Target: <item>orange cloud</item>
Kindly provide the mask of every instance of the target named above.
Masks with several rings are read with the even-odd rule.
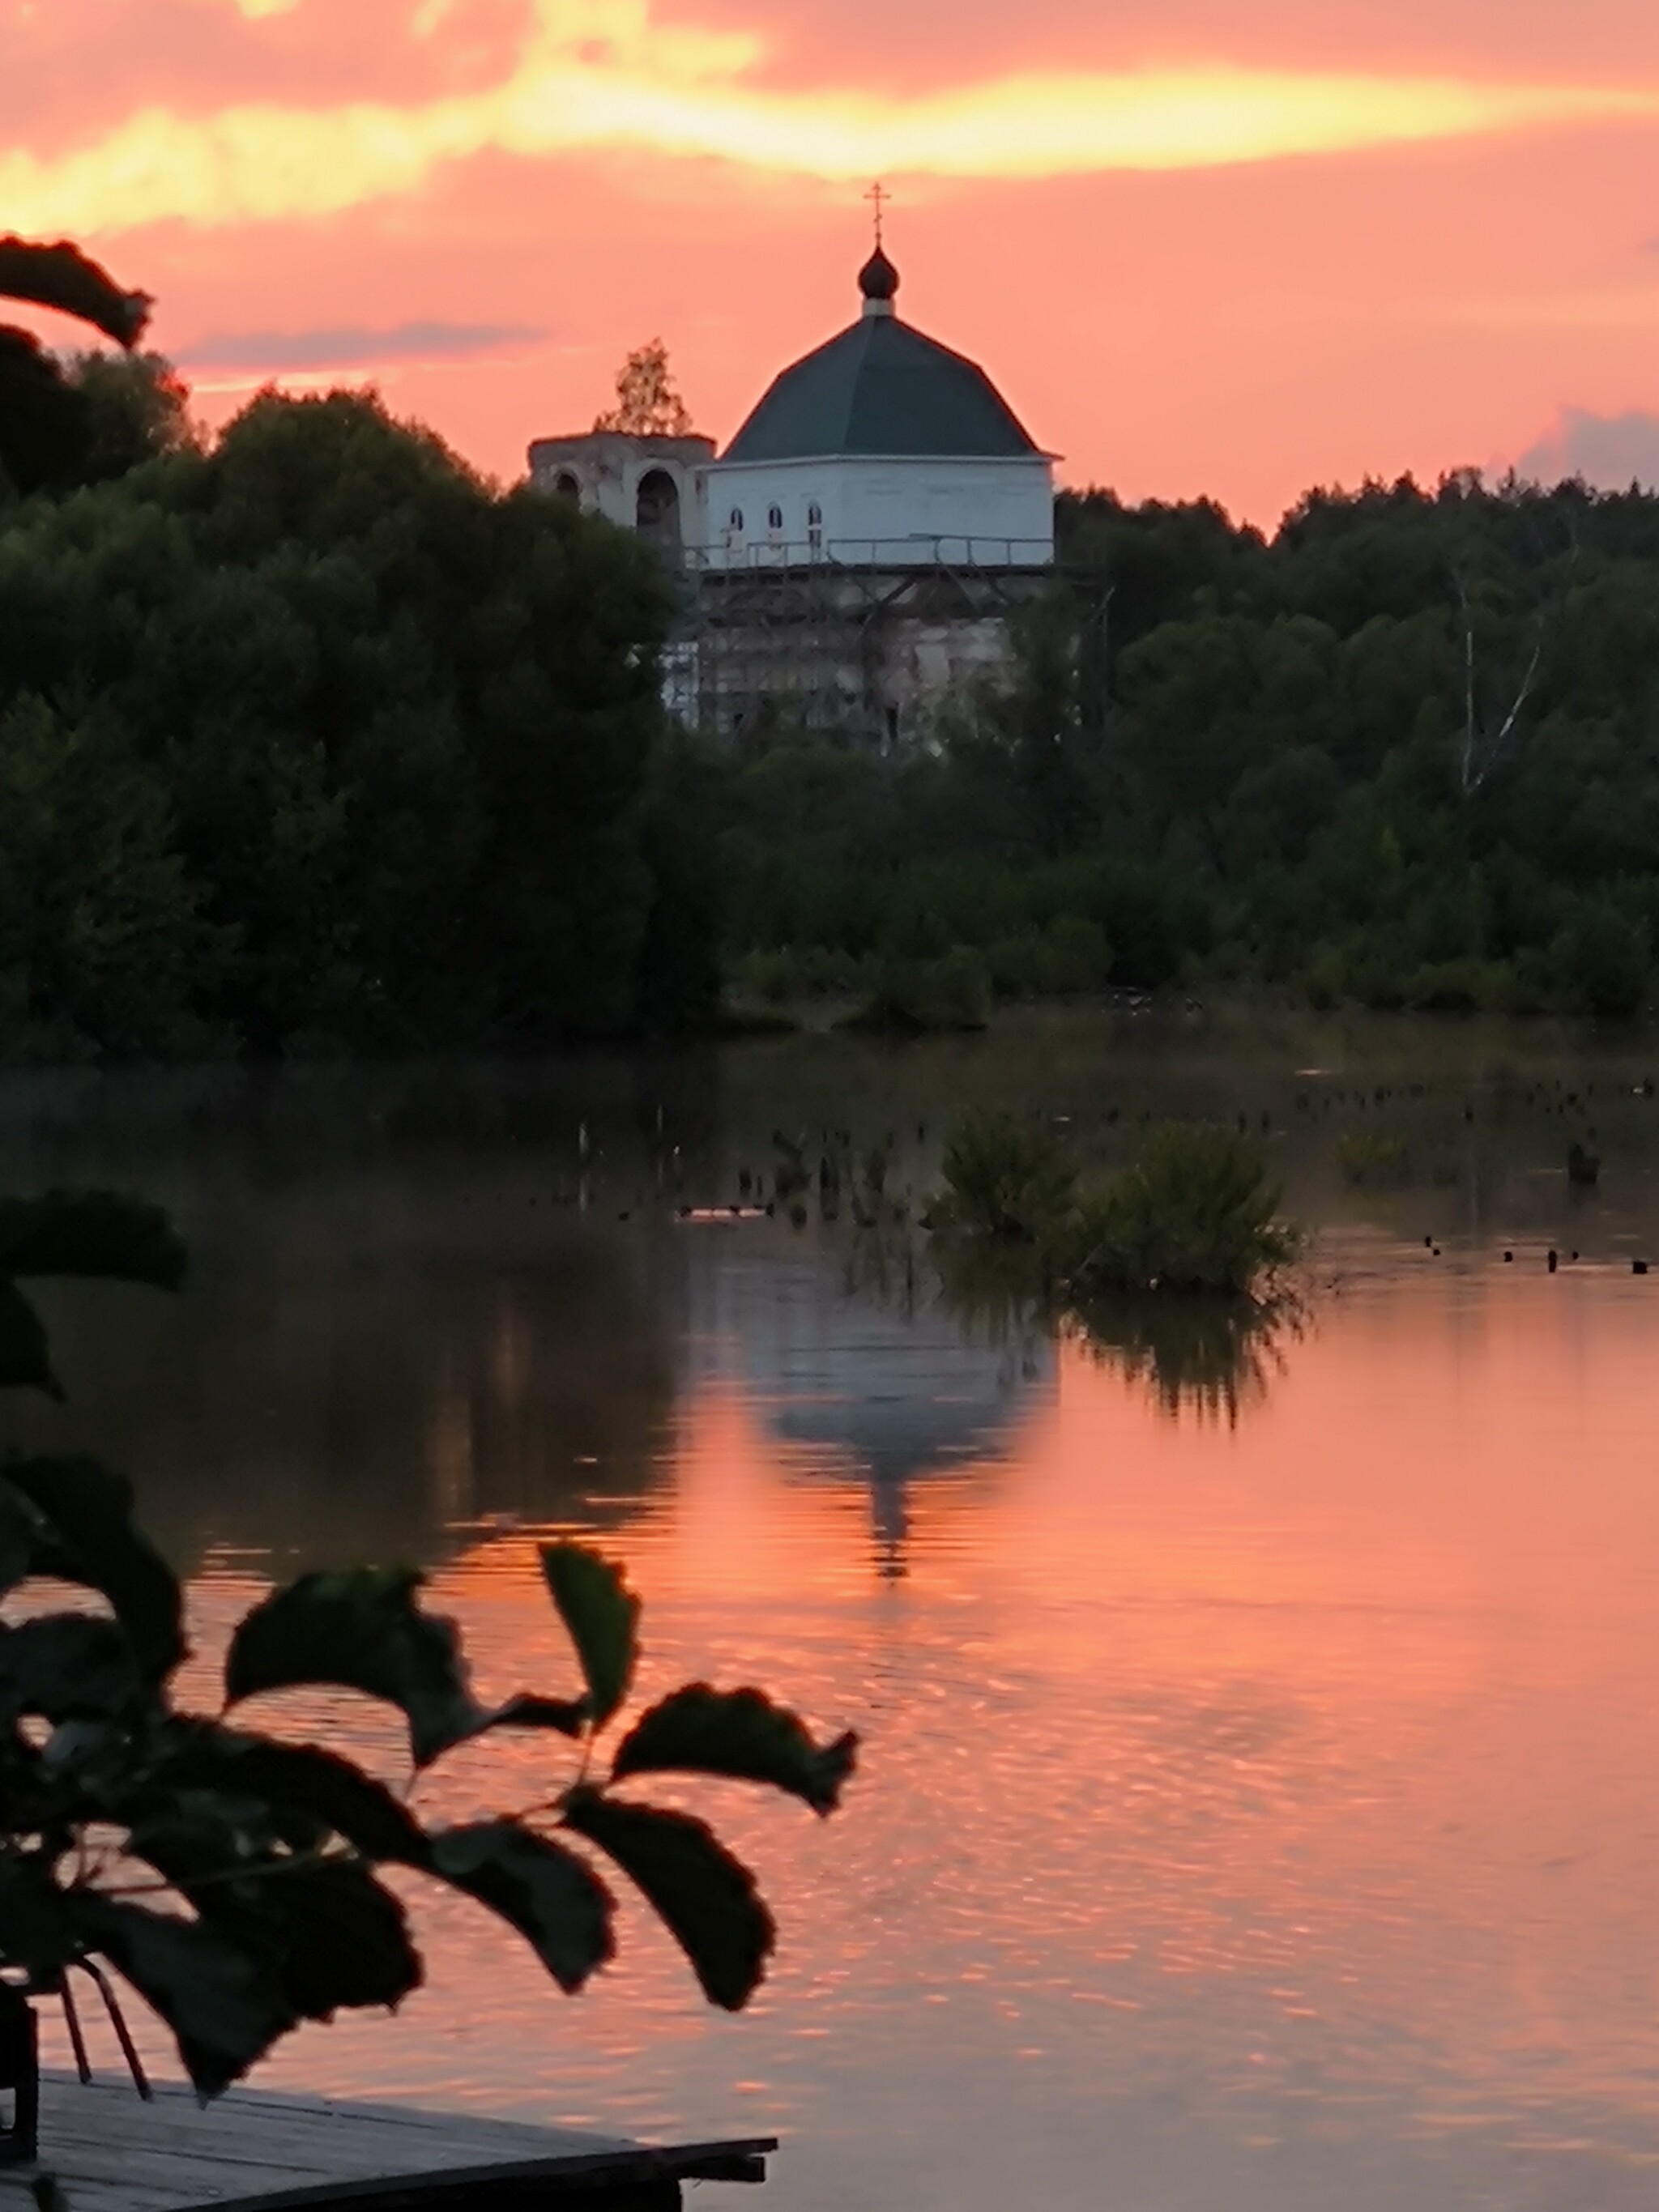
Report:
[[[44,153],[16,142],[0,158],[0,204],[24,231],[106,234],[168,220],[201,227],[321,216],[424,190],[447,167],[489,152],[536,159],[618,148],[835,181],[873,174],[1010,179],[1189,169],[1498,133],[1595,118],[1645,117],[1659,112],[1659,89],[1567,83],[1515,83],[1471,77],[1201,64],[1000,76],[904,96],[761,84],[755,76],[763,45],[753,32],[664,26],[641,0],[540,0],[513,67],[492,85],[405,102],[364,98],[313,106],[240,100],[195,114],[154,103],[84,142]],[[278,0],[232,0],[246,17],[276,13]],[[432,29],[443,20],[428,1],[407,27]]]

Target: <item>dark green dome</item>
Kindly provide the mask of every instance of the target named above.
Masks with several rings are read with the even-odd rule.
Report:
[[[1016,458],[1035,455],[1038,449],[985,374],[972,362],[932,340],[888,312],[866,313],[865,317],[781,374],[738,432],[722,459],[738,464],[838,456]]]

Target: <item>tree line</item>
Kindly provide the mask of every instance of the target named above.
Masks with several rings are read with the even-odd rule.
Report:
[[[1061,495],[1055,584],[1018,612],[1005,678],[950,704],[928,741],[891,753],[764,718],[746,744],[678,733],[662,711],[659,654],[675,615],[668,580],[631,537],[526,488],[501,492],[371,396],[259,397],[209,444],[167,363],[137,350],[148,305],[73,252],[0,245],[0,291],[70,307],[124,349],[62,359],[0,329],[0,1054],[15,1057],[450,1049],[708,1029],[733,971],[773,997],[933,966],[955,1018],[992,995],[1231,980],[1369,1006],[1632,1012],[1645,1001],[1659,927],[1659,498],[1451,477],[1309,494],[1269,538],[1206,502],[1126,504],[1106,491]]]
[[[1057,518],[1060,579],[1019,617],[1010,678],[942,726],[936,747],[897,762],[837,756],[808,742],[774,748],[733,769],[727,879],[753,973],[775,980],[782,948],[805,980],[842,975],[847,957],[930,957],[969,947],[998,991],[1227,977],[1287,988],[1323,1004],[1631,1012],[1645,1001],[1659,924],[1659,497],[1483,481],[1462,471],[1429,489],[1409,481],[1309,494],[1269,538],[1206,502],[1128,506],[1105,492],[1061,495]]]
[[[395,422],[373,396],[258,397],[210,446],[191,429],[184,389],[162,361],[134,350],[148,306],[71,251],[0,244],[0,290],[79,312],[129,348],[59,361],[22,331],[0,331],[0,1049],[9,1057],[514,1046],[704,1020],[716,994],[718,947],[700,884],[663,830],[674,770],[660,708],[658,656],[670,609],[661,574],[630,538],[526,489],[498,492],[426,431]]]

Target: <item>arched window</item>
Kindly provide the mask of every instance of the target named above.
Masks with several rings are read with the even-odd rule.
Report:
[[[726,547],[728,551],[740,550],[744,544],[744,518],[742,507],[733,507],[730,511],[726,534]]]
[[[555,478],[553,489],[556,496],[580,503],[580,481],[574,474],[568,470],[559,471]]]
[[[729,518],[729,526],[734,533],[741,535],[744,527],[744,520],[743,510],[738,507],[733,507],[731,511]]]
[[[816,501],[811,501],[807,507],[807,537],[809,550],[821,550],[823,541],[823,517],[821,506]]]
[[[783,526],[783,515],[781,507],[775,504],[769,507],[768,517],[769,528],[775,532],[781,532]]]

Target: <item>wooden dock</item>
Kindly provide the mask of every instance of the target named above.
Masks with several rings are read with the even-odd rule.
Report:
[[[748,2139],[659,2147],[582,2131],[429,2112],[420,2107],[339,2102],[244,2090],[231,2092],[204,2109],[186,2087],[157,2087],[146,2104],[125,2081],[83,2086],[71,2077],[46,2076],[42,2082],[39,2162],[0,2168],[0,2212],[36,2212],[52,2199],[40,2178],[52,2176],[64,2212],[289,2212],[289,2208],[357,2207],[393,2212],[672,2212],[687,2180],[762,2181],[775,2139]]]

